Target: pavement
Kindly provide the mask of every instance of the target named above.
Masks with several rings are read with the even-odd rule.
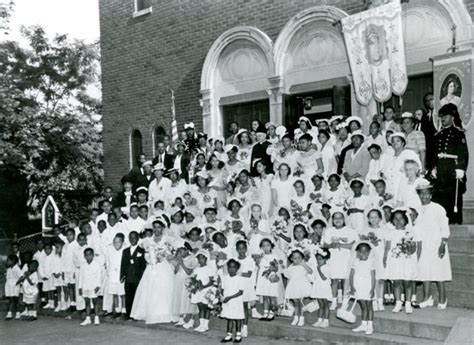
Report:
[[[212,330],[204,334],[178,329],[174,330],[169,326],[162,326],[158,325],[138,327],[134,325],[105,323],[97,326],[92,325],[83,327],[79,326],[80,320],[75,319],[69,320],[53,317],[40,316],[37,321],[30,322],[26,321],[10,321],[0,320],[0,345],[40,345],[45,344],[52,345],[107,344],[122,345],[157,344],[161,345],[218,344],[225,334],[216,330]],[[263,344],[268,345],[309,344],[306,342],[282,340],[278,340],[262,337],[250,337],[243,340],[242,344],[253,345]]]

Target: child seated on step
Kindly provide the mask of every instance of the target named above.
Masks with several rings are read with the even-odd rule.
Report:
[[[354,332],[365,332],[365,334],[370,335],[373,333],[373,318],[374,314],[373,305],[373,301],[375,298],[375,284],[376,280],[375,271],[375,264],[373,254],[371,257],[371,247],[369,243],[361,242],[356,247],[356,257],[352,265],[349,279],[351,291],[350,295],[355,297],[359,304],[361,309],[361,316],[362,320],[360,326],[351,330]]]

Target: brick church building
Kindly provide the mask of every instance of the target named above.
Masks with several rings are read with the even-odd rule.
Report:
[[[193,121],[198,131],[203,131],[212,136],[225,134],[230,121],[236,120],[245,128],[253,118],[266,122],[270,120],[292,127],[301,111],[300,100],[309,96],[313,98],[312,117],[326,117],[333,114],[358,115],[368,120],[377,110],[376,106],[364,107],[358,104],[352,91],[350,70],[340,24],[340,18],[365,10],[372,1],[360,0],[100,0],[100,13],[103,101],[103,128],[106,182],[117,188],[119,180],[133,165],[137,154],[142,151],[150,158],[154,156],[156,145],[160,137],[170,130],[171,114],[171,88],[175,92],[177,121],[180,131],[185,122]],[[403,111],[414,111],[423,106],[422,96],[433,89],[433,63],[430,58],[447,52],[455,36],[457,51],[471,51],[473,39],[474,0],[402,0],[405,47],[409,83],[403,99]],[[399,108],[401,102],[394,96],[389,102]],[[469,139],[469,146],[474,153],[474,139]],[[473,176],[470,170],[467,177],[473,182]]]

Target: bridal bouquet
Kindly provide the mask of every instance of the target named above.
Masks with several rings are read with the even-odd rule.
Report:
[[[407,232],[400,242],[396,244],[396,246],[391,250],[392,254],[393,257],[397,258],[404,257],[408,258],[416,252],[416,243],[413,239],[413,236],[411,235]]]
[[[198,291],[202,284],[200,280],[199,281],[195,275],[187,278],[186,279],[184,283],[186,289],[189,294],[190,297]]]
[[[308,212],[304,210],[302,206],[297,203],[293,200],[292,199],[290,203],[291,209],[291,214],[293,219],[295,223],[297,222],[301,222],[306,224],[308,221]]]
[[[175,253],[174,249],[170,243],[166,242],[156,248],[155,253],[156,260],[158,263],[162,262],[166,260],[170,257],[173,257]]]
[[[274,237],[275,237],[280,234],[282,234],[286,236],[288,236],[288,228],[287,230],[288,222],[282,217],[278,217],[272,224],[271,230]]]
[[[211,286],[206,292],[204,296],[205,303],[206,303],[208,308],[217,310],[220,309],[221,302],[222,296],[222,291],[216,286]]]

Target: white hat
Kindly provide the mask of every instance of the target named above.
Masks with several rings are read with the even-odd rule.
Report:
[[[214,144],[218,141],[219,141],[223,144],[225,144],[225,140],[224,137],[218,136],[220,137],[216,137],[212,139]]]
[[[347,124],[349,124],[353,121],[354,121],[358,122],[360,126],[363,126],[363,120],[358,116],[351,116],[346,119]]]
[[[308,128],[311,129],[312,127],[311,121],[306,116],[302,116],[298,119],[298,123],[302,121],[306,122]]]
[[[142,186],[136,189],[136,194],[137,194],[142,191],[146,193],[148,193],[148,188],[144,186]]]
[[[329,120],[329,123],[332,124],[332,122],[336,121],[337,120],[341,120],[343,119],[343,115],[336,115],[332,116]]]
[[[192,122],[188,123],[185,123],[184,126],[185,131],[187,129],[194,129],[195,127],[194,123]]]
[[[231,151],[235,148],[238,150],[238,146],[233,144],[228,144],[224,146],[224,149],[225,153],[229,153]]]
[[[273,126],[275,128],[278,126],[274,123],[270,121],[265,124],[265,128],[268,130],[269,128]]]
[[[358,136],[363,137],[361,138],[365,140],[365,136],[362,132],[361,130],[357,130],[351,133],[351,137]]]
[[[416,187],[416,190],[430,189],[433,188],[433,184],[432,186],[429,181],[425,179],[421,179],[418,183]]]
[[[284,126],[281,125],[276,128],[276,133],[279,137],[283,137],[287,132],[287,130],[285,126]]]
[[[174,146],[174,147],[176,151],[179,145],[185,146],[184,147],[185,151],[187,149],[187,145],[182,141],[177,141]]]
[[[339,130],[343,128],[348,127],[348,123],[345,121],[340,123],[336,126],[336,130]]]
[[[170,207],[169,214],[172,216],[179,212],[183,212],[184,213],[179,207],[175,206],[171,208]]]
[[[195,176],[200,177],[206,179],[210,178],[209,177],[208,173],[206,172],[208,171],[202,170],[198,172],[197,172]]]
[[[153,164],[151,160],[148,160],[142,163],[142,167],[147,166],[145,165],[153,166]]]
[[[159,170],[165,170],[165,168],[163,164],[161,163],[157,163],[153,168],[154,171]]]
[[[393,138],[396,137],[402,138],[406,144],[407,138],[406,140],[406,135],[404,133],[400,132],[395,132],[391,134],[389,138],[390,142],[392,142]]]

